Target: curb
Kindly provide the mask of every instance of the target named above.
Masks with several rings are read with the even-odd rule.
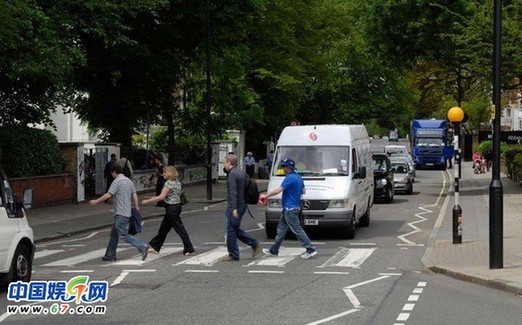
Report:
[[[457,271],[442,267],[434,266],[430,266],[429,269],[436,273],[442,274],[456,279],[461,280],[472,283],[481,285],[495,289],[500,290],[511,293],[517,295],[522,295],[522,288],[515,286],[509,284],[503,281],[497,280],[490,280],[486,279],[476,276]]]

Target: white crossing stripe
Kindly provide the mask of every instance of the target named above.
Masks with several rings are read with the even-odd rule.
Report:
[[[248,266],[260,265],[261,266],[275,266],[282,267],[289,262],[295,259],[305,252],[305,249],[301,247],[298,248],[282,247],[281,246],[278,256],[265,255],[265,258],[259,258],[252,262],[247,265]]]
[[[370,255],[374,252],[376,248],[343,248],[339,251],[332,257],[319,267],[317,268],[334,267],[344,267],[359,268]]]
[[[174,264],[174,266],[181,265],[196,265],[211,266],[221,259],[224,256],[228,255],[228,251],[226,247],[221,246],[214,249],[204,253],[198,255],[178,263]]]
[[[138,254],[129,259],[119,260],[110,264],[111,265],[134,265],[138,266],[143,265],[148,262],[156,260],[165,256],[183,251],[183,247],[166,247],[168,248],[163,247],[159,254],[155,254],[149,253],[145,261],[142,261],[142,255]]]
[[[94,259],[101,259],[105,252],[107,248],[101,248],[103,249],[98,249],[90,252],[74,256],[69,258],[63,259],[42,265],[43,266],[73,266],[77,264],[82,263]],[[118,250],[120,252],[128,248],[122,248]]]
[[[36,259],[41,258],[55,254],[66,251],[62,249],[50,250],[46,250],[48,249],[40,251],[35,252],[34,258]]]

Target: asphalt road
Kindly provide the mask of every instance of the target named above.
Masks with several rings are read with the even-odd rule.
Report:
[[[418,170],[413,195],[397,195],[391,204],[378,203],[372,208],[370,227],[357,229],[355,240],[347,240],[328,232],[310,232],[319,254],[308,261],[298,258],[304,250],[296,240],[287,239],[278,258],[263,256],[252,259],[250,248],[242,245],[241,260],[237,262],[223,262],[218,259],[226,253],[223,237],[223,204],[184,213],[184,221],[198,253],[191,257],[182,256],[180,239],[172,230],[161,253],[142,262],[135,249],[121,242],[117,262],[104,262],[100,259],[108,242],[108,229],[83,234],[40,244],[35,261],[33,280],[67,281],[77,275],[88,275],[91,281],[106,281],[109,285],[107,301],[92,304],[106,307],[105,315],[70,314],[78,305],[71,303],[65,314],[7,314],[7,305],[27,305],[27,302],[7,303],[6,292],[0,293],[0,324],[100,324],[246,324],[494,324],[518,324],[522,318],[522,300],[514,295],[456,280],[426,270],[421,262],[429,236],[442,206],[441,193],[448,189],[449,175],[440,171]],[[245,215],[242,226],[267,247],[271,244],[264,232],[262,206],[252,208],[256,220]],[[160,219],[147,220],[140,238],[148,240],[154,236],[159,226]],[[52,302],[32,304],[50,309]]]

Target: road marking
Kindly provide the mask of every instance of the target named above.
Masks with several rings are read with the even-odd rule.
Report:
[[[370,255],[374,252],[376,248],[358,249],[341,248],[335,255],[317,268],[334,267],[342,267],[359,268]]]
[[[161,249],[160,253],[156,254],[149,253],[146,260],[142,262],[142,258],[141,254],[134,255],[131,259],[127,259],[111,263],[111,265],[134,265],[139,266],[144,265],[144,264],[161,258],[169,255],[183,251],[183,247],[169,247]]]
[[[90,252],[78,255],[68,258],[52,262],[42,265],[43,266],[71,266],[88,261],[92,259],[98,258],[102,259],[101,258],[107,249],[103,248],[102,249],[98,249]],[[127,248],[121,248],[120,252],[129,249]]]
[[[62,273],[92,273],[95,271],[93,270],[62,270],[58,272]]]
[[[184,273],[217,273],[220,271],[216,270],[185,270]]]
[[[411,295],[408,297],[408,301],[418,301],[419,297],[419,295]]]
[[[184,265],[198,265],[211,266],[221,259],[222,257],[227,255],[228,251],[226,247],[221,246],[214,249],[204,253],[198,255],[183,261],[173,264],[173,266]]]
[[[44,247],[45,247],[51,244],[54,245],[64,243],[68,243],[73,242],[80,241],[92,238],[93,237],[99,233],[101,231],[96,231],[86,236],[81,238],[65,240],[54,242],[52,242],[46,245],[41,245]],[[107,230],[102,230],[101,232],[109,231]],[[110,232],[110,227],[109,229]]]
[[[395,276],[400,276],[403,274],[401,273],[379,273],[379,275]]]
[[[61,246],[65,248],[74,247],[85,247],[88,245],[84,244],[64,244]]]
[[[407,321],[410,315],[409,313],[400,313],[396,320],[399,321]]]
[[[405,311],[412,311],[415,305],[416,304],[410,303],[406,303],[403,308],[402,310]]]
[[[374,243],[351,243],[348,245],[355,246],[375,246],[378,244]]]
[[[251,270],[247,272],[249,273],[260,274],[282,274],[285,272],[283,271],[278,271],[262,270]]]
[[[421,231],[422,230],[415,225],[415,224],[423,222],[427,220],[429,220],[428,219],[420,215],[424,214],[433,212],[433,211],[421,206],[418,208],[425,211],[424,212],[418,213],[414,214],[416,215],[414,216],[421,220],[417,220],[406,224],[410,227],[414,229],[414,230],[410,232],[403,235],[397,236],[402,241],[407,244],[396,244],[399,246],[403,245],[412,246],[424,246],[424,244],[418,244],[412,241],[405,238]]]
[[[48,256],[62,252],[66,251],[62,249],[58,249],[56,250],[44,250],[35,252],[34,259],[42,258]]]
[[[316,325],[328,322],[335,319],[342,317],[355,312],[359,311],[359,309],[351,309],[336,315],[331,316],[327,318],[310,323],[306,324],[309,325]]]
[[[317,271],[313,273],[316,274],[318,274],[331,275],[329,274],[334,275],[347,275],[350,273],[348,272],[335,272],[321,271]]]
[[[247,266],[252,266],[256,265],[263,266],[272,266],[283,267],[289,262],[295,259],[300,256],[304,252],[304,248],[300,247],[299,248],[289,247],[281,247],[278,256],[265,255],[263,258],[260,258],[248,264]]]
[[[122,272],[111,284],[110,286],[114,286],[117,285],[123,281],[124,279],[130,272]]]
[[[397,321],[407,321],[412,313],[409,312],[413,311],[414,307],[415,307],[415,303],[407,303],[403,306],[402,311],[404,312],[400,312],[396,320]],[[422,293],[423,292],[423,288],[426,286],[427,282],[418,282],[417,287],[413,289],[413,293],[419,293],[416,295],[411,295],[407,298],[409,302],[414,302],[418,301],[421,292]],[[398,323],[393,324],[398,325]]]

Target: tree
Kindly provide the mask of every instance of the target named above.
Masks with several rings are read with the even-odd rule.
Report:
[[[82,52],[70,40],[70,27],[62,15],[55,12],[47,12],[34,0],[4,1],[0,4],[0,68],[0,125],[18,126],[26,126],[30,124],[39,124],[52,125],[50,115],[58,104],[69,106],[75,98],[75,88],[70,86],[74,66],[83,60]]]

